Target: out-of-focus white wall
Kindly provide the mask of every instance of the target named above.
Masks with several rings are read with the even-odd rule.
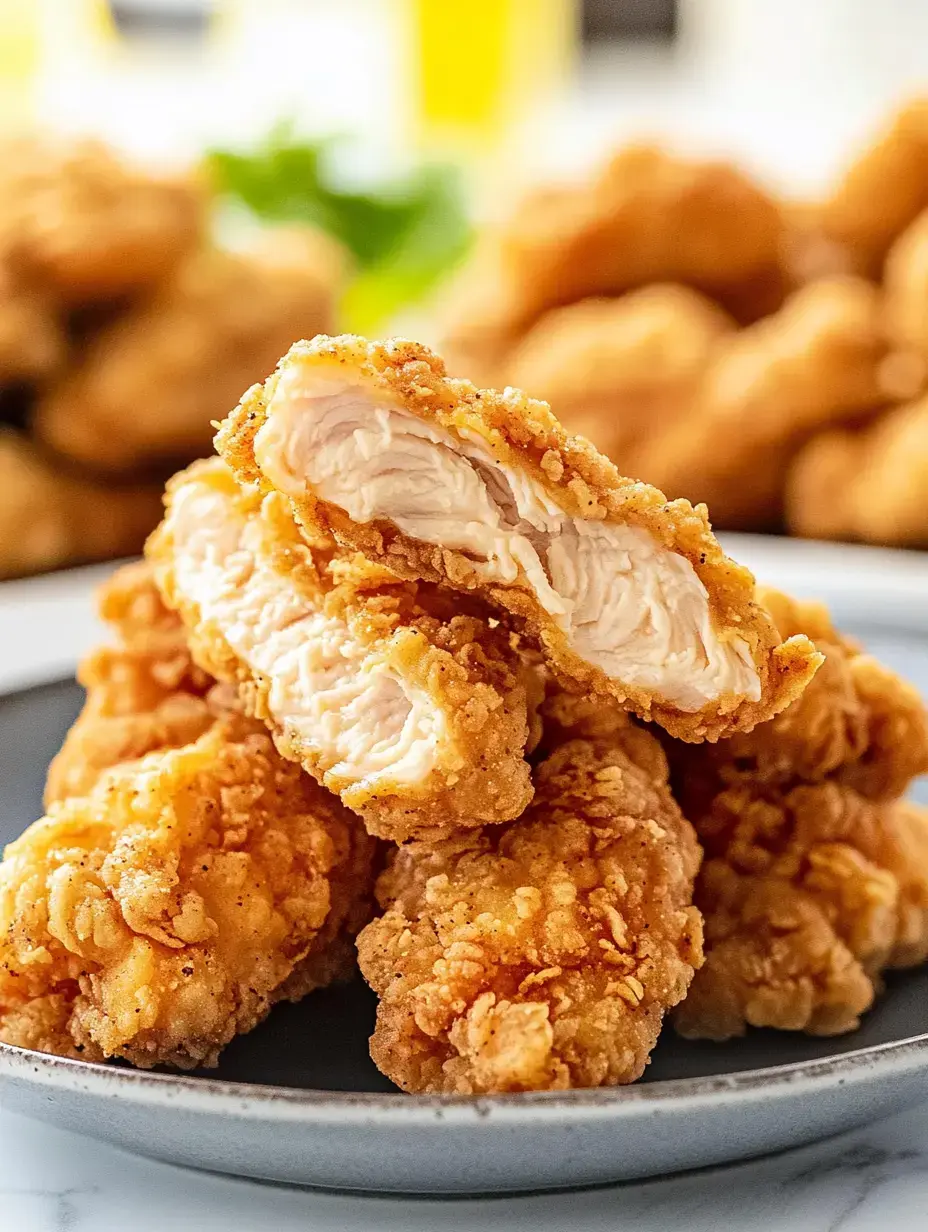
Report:
[[[819,189],[896,100],[928,84],[928,3],[916,0],[681,0],[681,38],[673,51],[631,46],[599,48],[582,63],[570,84],[557,97],[544,99],[505,141],[493,162],[515,181],[581,168],[622,139],[641,134],[672,137],[679,145],[736,155],[775,183],[799,193]],[[282,115],[295,116],[308,130],[355,132],[385,162],[404,150],[408,141],[410,0],[225,0],[213,37],[201,47],[171,41],[121,50],[88,31],[85,12],[96,0],[31,0],[41,11],[47,51],[36,91],[37,118],[70,131],[91,130],[142,154],[179,159],[194,156],[206,142],[248,142]]]

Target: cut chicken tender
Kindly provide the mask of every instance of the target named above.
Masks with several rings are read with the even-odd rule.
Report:
[[[814,538],[852,540],[906,547],[928,547],[928,396],[896,409],[861,430],[838,430],[820,434],[811,440],[793,462],[786,482],[786,508],[788,524],[793,533]]]
[[[666,763],[656,741],[622,715],[606,739],[567,739],[535,770],[536,799],[524,817],[504,826],[459,833],[436,844],[411,843],[396,851],[376,890],[385,912],[362,932],[357,942],[362,973],[381,998],[370,1052],[379,1068],[405,1091],[462,1094],[604,1086],[632,1082],[643,1073],[666,1011],[681,1000],[701,959],[701,922],[690,901],[700,854],[691,829],[668,794]]]
[[[433,587],[410,585],[327,542],[310,546],[299,533],[284,497],[241,490],[220,460],[195,465],[169,484],[166,518],[147,548],[163,596],[182,616],[194,661],[217,678],[237,683],[244,705],[268,723],[283,754],[297,761],[363,816],[370,832],[394,840],[519,816],[532,795],[524,754],[528,733],[524,669],[507,636]]]
[[[928,770],[928,728],[924,707],[913,688],[840,636],[824,608],[769,591],[760,595],[773,613],[781,636],[800,626],[813,636],[826,661],[802,697],[774,720],[708,749],[668,743],[676,797],[695,827],[707,854],[694,897],[706,920],[706,961],[676,1018],[678,1029],[692,1037],[729,1038],[751,1025],[828,1034],[851,1030],[874,999],[883,967],[913,965],[928,958],[928,814],[898,799],[912,778]]]
[[[547,401],[567,429],[585,436],[620,466],[632,471],[638,444],[688,410],[709,355],[720,338],[734,328],[734,322],[713,303],[694,290],[675,284],[656,284],[615,299],[590,299],[546,313],[519,343],[506,363],[509,382]]]
[[[103,771],[123,762],[135,760],[151,752],[191,744],[212,726],[218,714],[230,708],[218,685],[190,659],[180,618],[163,604],[147,563],[123,566],[101,589],[97,601],[101,617],[115,628],[119,644],[99,648],[87,656],[78,669],[78,679],[87,692],[85,705],[50,767],[46,787],[45,806],[68,797],[88,794]]]
[[[155,753],[105,773],[89,796],[65,799],[7,848],[0,870],[0,1038],[8,1043],[95,1060],[118,1056],[144,1067],[164,1063],[184,1068],[214,1064],[223,1045],[260,1022],[276,999],[298,996],[346,971],[351,936],[365,919],[374,845],[352,814],[294,765],[280,758],[260,723],[231,715],[188,747]]]
[[[855,160],[820,211],[820,221],[826,236],[849,250],[862,272],[878,275],[884,257],[895,239],[928,205],[928,98],[918,98],[909,102],[894,116],[874,143]]]
[[[13,431],[0,431],[0,579],[40,572],[65,565],[133,554],[140,550],[147,534],[157,524],[160,507],[160,487],[149,485],[123,487],[92,482],[55,465],[28,441]]]
[[[37,404],[34,429],[40,439],[60,453],[98,470],[117,472],[168,462],[184,462],[209,451],[213,420],[220,418],[252,382],[263,377],[295,338],[330,326],[342,270],[341,252],[335,242],[308,228],[270,232],[253,251],[237,253],[205,249],[197,251],[146,299],[94,335],[80,364]]]
[[[885,967],[919,965],[928,955],[928,813],[906,802],[872,802],[834,780],[782,789],[750,784],[724,788],[700,810],[685,791],[680,798],[692,817],[706,854],[695,897],[705,919],[706,962],[674,1019],[677,1030],[687,1037],[721,1039],[742,1035],[748,1025],[829,1035],[853,1030],[879,990],[879,974]]]
[[[206,229],[206,195],[192,177],[159,177],[135,170],[105,146],[93,141],[63,142],[20,139],[7,144],[0,168],[0,251],[14,270],[20,271],[67,303],[80,304],[89,300],[114,299],[145,287],[165,276],[182,255],[196,244]]]
[[[859,278],[824,279],[799,290],[778,313],[723,340],[707,367],[692,407],[642,447],[638,461],[640,472],[667,492],[707,503],[716,524],[738,529],[767,528],[780,520],[784,478],[790,459],[812,431],[880,408],[896,390],[883,384],[897,373],[883,366],[888,354],[877,288]]]
[[[779,645],[767,614],[753,602],[753,578],[724,555],[711,533],[704,510],[680,501],[668,504],[658,490],[622,477],[586,440],[567,436],[548,408],[515,390],[481,392],[465,381],[447,379],[442,361],[418,344],[398,340],[379,344],[347,336],[296,344],[264,388],[255,387],[219,429],[216,445],[240,478],[286,494],[303,526],[320,528],[404,577],[446,584],[484,597],[530,632],[561,676],[619,701],[685,739],[699,740],[750,727],[780,710],[799,693],[819,662],[813,648],[802,635]]]

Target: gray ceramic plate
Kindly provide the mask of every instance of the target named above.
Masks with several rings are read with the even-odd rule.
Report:
[[[500,1192],[610,1182],[739,1159],[799,1144],[869,1121],[928,1096],[928,970],[898,975],[857,1034],[835,1040],[815,1040],[759,1031],[728,1045],[695,1044],[665,1032],[644,1081],[629,1089],[471,1100],[448,1100],[399,1096],[372,1066],[365,1049],[375,1007],[361,983],[315,994],[298,1006],[281,1007],[253,1034],[235,1041],[211,1075],[179,1076],[69,1062],[0,1045],[0,1098],[5,1106],[158,1158],[228,1173],[347,1189],[455,1193]],[[928,567],[919,558],[812,548],[812,557],[799,545],[742,545],[740,554],[771,580],[802,592],[826,593],[845,623],[866,638],[873,650],[928,690]],[[81,702],[76,685],[52,682],[0,697],[0,841],[12,837],[37,815],[45,766]]]

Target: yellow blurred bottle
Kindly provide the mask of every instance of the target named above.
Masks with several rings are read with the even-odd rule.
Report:
[[[6,130],[26,127],[34,120],[35,92],[40,56],[39,18],[36,4],[31,0],[0,0],[0,128]]]
[[[488,152],[503,145],[508,134],[533,108],[562,84],[572,61],[576,40],[576,0],[411,0],[413,109],[417,136],[423,144],[453,145]]]

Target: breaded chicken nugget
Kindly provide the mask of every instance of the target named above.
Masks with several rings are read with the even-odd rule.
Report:
[[[184,261],[152,295],[96,334],[79,365],[37,404],[34,429],[39,438],[62,454],[100,470],[116,472],[168,462],[181,462],[210,451],[211,421],[223,417],[245,388],[273,366],[295,337],[329,327],[342,265],[336,243],[308,229],[268,235],[254,252],[237,254],[203,248]]]
[[[774,720],[703,750],[668,742],[676,798],[694,825],[707,856],[694,895],[706,925],[706,961],[675,1021],[683,1035],[723,1039],[743,1032],[748,1024],[829,1035],[852,1029],[873,1000],[883,967],[911,965],[928,958],[928,813],[897,800],[913,777],[928,770],[928,725],[924,707],[913,688],[840,636],[824,608],[769,591],[761,595],[774,614],[781,636],[798,626],[808,630],[826,661],[802,697]]]
[[[928,959],[928,813],[908,803],[870,801],[836,781],[774,789],[753,783],[721,789],[701,811],[683,793],[683,807],[689,807],[706,855],[695,898],[705,918],[706,962],[674,1019],[677,1030],[688,1037],[722,1039],[743,1034],[748,1024],[827,1035],[853,1030],[879,990],[879,972],[886,967],[914,965]]]
[[[830,197],[820,209],[820,220],[825,236],[849,249],[861,272],[878,274],[884,258],[894,240],[928,205],[928,98],[916,98],[902,107],[871,146],[852,163]]]
[[[106,772],[88,797],[73,797],[56,804],[7,849],[0,870],[0,1039],[18,1045],[98,1060],[118,1055],[144,1067],[164,1063],[186,1068],[215,1064],[219,1052],[234,1036],[259,1024],[275,1000],[302,994],[347,969],[351,935],[364,920],[373,846],[354,817],[296,766],[280,758],[262,725],[232,714],[189,746],[156,753]]]
[[[798,780],[815,783],[830,777],[873,800],[892,800],[903,794],[913,779],[928,771],[928,713],[917,689],[839,633],[822,603],[795,600],[775,590],[760,587],[757,597],[773,615],[780,637],[787,638],[801,630],[813,639],[825,661],[803,694],[776,717],[747,733],[740,733],[698,753],[684,748],[676,749],[674,759],[704,770],[709,766],[724,784],[788,785]]]
[[[895,241],[887,257],[884,269],[884,307],[887,331],[901,353],[897,363],[908,362],[913,371],[913,382],[923,387],[928,377],[928,246],[928,209],[925,209]],[[920,392],[920,388],[914,388],[912,394]]]
[[[395,852],[376,889],[385,913],[358,936],[360,968],[381,999],[370,1050],[377,1066],[405,1091],[468,1094],[610,1085],[632,1082],[643,1073],[666,1011],[682,999],[701,957],[700,919],[690,902],[699,853],[692,831],[668,794],[666,764],[656,741],[621,715],[608,738],[566,740],[535,770],[535,802],[521,819],[506,825],[459,833],[437,844],[411,843]]]
[[[795,534],[822,539],[855,539],[870,543],[912,547],[928,547],[928,396],[891,411],[861,430],[836,430],[815,436],[796,457],[787,475],[785,502],[788,525]]]
[[[873,285],[858,278],[820,280],[799,290],[778,313],[732,335],[719,346],[688,413],[671,422],[665,434],[658,432],[641,451],[639,466],[642,474],[671,494],[707,502],[715,525],[739,529],[766,528],[780,521],[784,475],[790,459],[807,436],[821,426],[879,408],[891,393],[883,387],[881,366],[889,351],[883,336],[879,293]]]
[[[0,431],[0,579],[40,572],[64,565],[105,559],[137,553],[159,516],[160,488],[152,485],[118,486],[93,483],[53,464],[27,440],[12,431]]]
[[[193,742],[212,726],[219,713],[227,709],[215,681],[193,663],[187,648],[179,616],[165,607],[154,584],[150,566],[140,563],[124,566],[102,587],[97,600],[101,616],[119,633],[119,645],[98,648],[81,663],[77,676],[87,693],[85,704],[49,769],[45,800],[47,806],[66,797],[87,795],[105,769],[158,750],[176,748]]]
[[[528,733],[524,669],[507,636],[433,587],[412,585],[324,541],[312,546],[300,535],[284,497],[240,490],[221,460],[213,459],[178,475],[169,486],[166,518],[146,549],[165,601],[182,616],[194,661],[217,678],[237,684],[245,707],[268,723],[283,754],[297,761],[362,815],[371,833],[395,840],[518,816],[532,796],[524,754]]]
[[[557,672],[580,687],[618,700],[685,739],[711,739],[769,718],[797,696],[819,662],[811,644],[800,636],[781,646],[766,613],[753,603],[753,578],[721,552],[704,513],[683,501],[667,503],[661,491],[623,477],[586,440],[567,435],[547,407],[516,390],[482,391],[463,380],[448,379],[441,359],[417,343],[398,340],[379,344],[350,336],[321,338],[295,345],[263,389],[255,386],[219,429],[216,445],[242,482],[256,482],[289,496],[301,524],[320,528],[403,577],[441,583],[484,597],[531,634]]]
[[[632,470],[641,438],[658,432],[690,409],[699,380],[714,346],[735,324],[714,303],[697,292],[676,284],[655,284],[613,300],[590,299],[548,312],[531,328],[507,360],[507,382],[547,401],[566,428],[588,438],[621,467]]]
[[[140,289],[165,276],[182,255],[198,242],[206,228],[206,198],[202,189],[191,176],[161,177],[144,173],[122,161],[114,152],[96,141],[60,142],[52,140],[20,139],[8,144],[0,164],[0,250],[12,265],[68,303],[117,298]]]
[[[30,381],[46,377],[60,366],[66,355],[66,339],[47,298],[32,288],[18,283],[4,266],[0,264],[0,383]]]

